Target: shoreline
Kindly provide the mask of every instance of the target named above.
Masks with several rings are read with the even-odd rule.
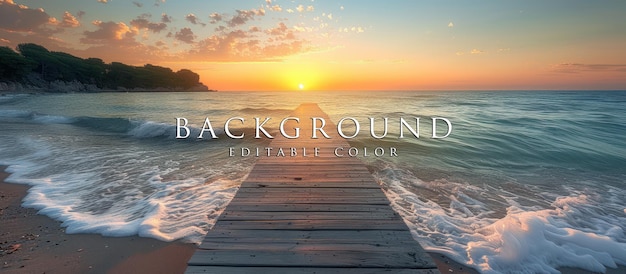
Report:
[[[123,237],[105,237],[98,234],[66,234],[61,223],[46,216],[37,214],[37,210],[20,206],[30,187],[31,186],[4,182],[10,174],[5,171],[6,166],[0,166],[0,238],[0,271],[4,273],[184,273],[187,263],[197,248],[196,244],[184,243],[179,241],[167,242],[137,236]],[[457,262],[440,253],[426,252],[432,257],[441,273],[479,274],[477,270]],[[561,267],[559,270],[563,273],[588,274],[595,272],[575,268]],[[607,268],[606,274],[624,273],[626,266],[618,265],[617,269]]]
[[[66,234],[64,228],[60,226],[60,222],[43,215],[38,215],[35,209],[21,207],[22,200],[30,187],[26,185],[8,183],[4,181],[10,174],[5,172],[5,167],[0,166],[0,235],[0,272],[7,273],[182,273],[187,267],[186,263],[196,250],[196,245],[177,241],[171,242],[165,242],[154,239],[135,236],[127,237],[106,237],[96,234]]]

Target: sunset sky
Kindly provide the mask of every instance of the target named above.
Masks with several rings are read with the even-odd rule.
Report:
[[[354,0],[326,1],[249,0],[244,1],[138,0],[82,0],[68,1],[0,0],[0,46],[14,47],[20,43],[30,42],[40,44],[53,51],[63,51],[82,57],[98,57],[107,62],[117,61],[133,65],[154,64],[178,69],[187,68],[199,73],[202,81],[211,88],[222,90],[298,90],[301,83],[305,90],[409,90],[544,89],[626,89],[626,1],[358,1]]]

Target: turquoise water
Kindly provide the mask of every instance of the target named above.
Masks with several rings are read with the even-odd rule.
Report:
[[[228,157],[228,147],[266,147],[270,140],[248,138],[233,140],[223,135],[221,128],[227,118],[238,116],[247,120],[238,130],[253,135],[253,117],[273,117],[267,129],[276,129],[278,123],[302,102],[316,102],[335,122],[344,117],[353,117],[362,122],[359,137],[348,141],[356,148],[396,147],[399,157],[362,157],[410,228],[414,236],[427,250],[446,254],[458,261],[486,272],[554,272],[557,266],[575,266],[597,271],[626,262],[626,148],[625,135],[626,92],[536,92],[471,92],[317,92],[119,93],[0,96],[0,164],[7,165],[13,174],[8,181],[33,185],[23,205],[40,209],[41,213],[62,221],[68,233],[97,233],[110,236],[140,235],[168,241],[179,239],[198,243],[230,200],[254,163],[255,158]],[[186,117],[192,125],[192,135],[197,134],[205,118],[209,117],[220,139],[176,139],[175,117]],[[398,117],[421,117],[420,138],[398,139]],[[430,139],[430,117],[443,117],[452,121],[453,131],[447,139]],[[389,135],[381,140],[370,138],[368,117],[389,118]]]

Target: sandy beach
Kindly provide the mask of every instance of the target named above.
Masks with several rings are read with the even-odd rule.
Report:
[[[135,237],[105,237],[94,234],[66,234],[60,223],[51,219],[46,216],[38,215],[36,210],[21,207],[21,202],[29,187],[24,185],[5,183],[4,180],[9,174],[1,170],[0,175],[0,240],[0,272],[7,273],[182,273],[186,267],[186,263],[195,250],[195,245],[176,242],[169,243],[147,238]]]

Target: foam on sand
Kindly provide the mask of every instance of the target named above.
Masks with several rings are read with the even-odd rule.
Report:
[[[614,195],[604,199],[592,193],[587,194],[574,191],[568,196],[557,196],[549,206],[524,206],[517,202],[515,197],[506,192],[442,180],[430,182],[425,182],[407,173],[398,170],[386,169],[376,174],[383,185],[394,207],[403,217],[412,230],[414,236],[428,251],[445,254],[455,260],[477,269],[483,273],[559,273],[557,267],[575,267],[597,272],[605,272],[607,267],[616,268],[617,264],[626,265],[626,237],[622,228],[626,222],[626,216],[619,214],[625,206],[619,195],[623,196],[619,189],[610,188]],[[447,207],[407,189],[416,186],[427,189],[444,189],[449,192],[449,206]],[[495,212],[500,205],[491,205],[488,198],[482,201],[474,197],[489,197],[485,193],[490,191],[500,196],[509,204],[503,214]]]
[[[40,213],[62,222],[68,233],[95,233],[107,236],[124,236],[137,235],[167,241],[180,239],[186,242],[200,242],[204,234],[210,229],[221,212],[232,198],[248,170],[236,163],[213,164],[210,168],[197,168],[188,164],[184,155],[177,157],[165,157],[145,151],[140,148],[107,146],[107,151],[96,147],[73,151],[71,142],[58,141],[64,146],[58,146],[42,141],[24,137],[13,143],[0,144],[0,165],[8,165],[7,172],[12,174],[4,181],[32,185],[23,201],[23,206],[38,209]],[[232,169],[242,170],[233,174]],[[85,142],[91,142],[90,138],[85,138]]]

